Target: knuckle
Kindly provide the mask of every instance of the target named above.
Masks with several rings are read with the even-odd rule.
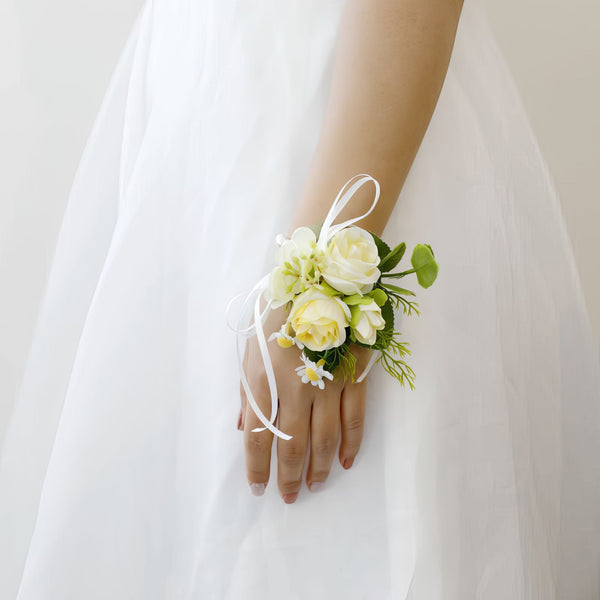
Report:
[[[329,474],[329,470],[315,470],[313,469],[311,478],[313,482],[323,482],[328,478]]]
[[[301,480],[281,480],[278,485],[279,489],[282,494],[293,493],[299,491],[301,484]]]
[[[359,442],[351,443],[353,442],[348,443],[348,442],[344,444],[343,453],[344,454],[348,457],[354,456],[358,453],[361,444]]]
[[[305,448],[299,444],[290,444],[289,441],[279,450],[279,458],[284,465],[291,466],[296,466],[304,461],[305,453]]]
[[[258,455],[267,454],[270,450],[271,444],[271,440],[266,436],[260,435],[256,433],[250,432],[246,440],[246,448],[247,452],[251,455]]]
[[[363,427],[363,422],[364,420],[362,414],[354,414],[350,415],[345,419],[343,424],[344,428],[347,432],[357,434],[361,432]]]
[[[322,437],[316,438],[313,444],[313,450],[316,455],[323,456],[328,456],[332,454],[335,450],[338,441],[331,436],[324,436]]]
[[[248,482],[255,483],[268,483],[269,476],[269,472],[267,470],[247,469],[247,474],[246,472]]]

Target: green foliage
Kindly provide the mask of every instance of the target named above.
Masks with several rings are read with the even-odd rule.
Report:
[[[387,348],[381,350],[381,355],[376,362],[380,363],[386,372],[398,380],[403,387],[407,382],[412,390],[415,390],[414,382],[415,378],[415,374],[411,367],[402,359],[411,353],[406,342],[400,342],[398,338],[401,334],[394,331]]]
[[[394,297],[397,302],[395,308],[401,307],[405,315],[410,316],[414,313],[415,314],[420,315],[420,311],[418,309],[418,303],[410,301],[400,295]]]
[[[410,290],[386,283],[387,284],[383,284],[386,290],[388,290],[400,295],[406,295],[415,296],[415,293]]]
[[[417,244],[412,252],[411,262],[416,273],[419,284],[426,289],[434,283],[438,273],[438,266],[435,260],[432,248],[427,244]]]
[[[382,277],[394,279],[397,279],[402,278],[409,274],[417,272],[414,268],[409,270],[397,273],[386,273],[382,274]]]
[[[398,279],[412,273],[416,273],[418,282],[422,287],[427,288],[433,284],[437,277],[439,266],[435,260],[433,251],[430,245],[426,244],[417,244],[413,250],[411,258],[412,269],[396,273],[390,273],[388,267],[387,258],[380,269],[382,272],[382,278]],[[399,261],[395,262],[394,267],[395,267]]]
[[[304,347],[303,351],[306,357],[315,363],[322,359],[325,361],[324,368],[336,376],[340,376],[345,379],[349,377],[353,382],[356,368],[356,358],[349,349],[349,343],[347,342],[338,347],[319,352]]]
[[[381,307],[381,311],[382,317],[385,322],[385,327],[377,333],[384,335],[392,335],[394,328],[394,314],[392,302],[391,298],[388,297],[388,301]]]
[[[344,379],[349,379],[354,383],[357,363],[356,357],[350,350],[347,346],[347,350],[341,354],[340,358],[339,367],[339,372],[340,376]]]
[[[327,358],[327,353],[330,351],[315,351],[311,350],[305,346],[303,349],[303,353],[307,358],[316,363],[321,359],[325,359],[325,369],[330,370]]]
[[[421,315],[418,309],[418,303],[407,299],[403,296],[415,296],[414,292],[409,290],[392,285],[385,282],[380,282],[377,286],[385,291],[393,308],[397,309],[402,308],[403,313],[409,316],[413,314]],[[382,308],[382,315],[383,313],[383,306]]]
[[[402,258],[405,252],[406,248],[405,242],[403,242],[397,246],[390,252],[384,258],[379,264],[379,268],[382,273],[391,271],[396,267]]]
[[[391,251],[390,246],[375,234],[371,232],[369,232],[373,238],[377,247],[378,251],[378,255],[381,262]]]
[[[331,297],[336,296],[342,296],[343,294],[336,290],[325,281],[324,280],[319,283],[313,286],[326,295]]]

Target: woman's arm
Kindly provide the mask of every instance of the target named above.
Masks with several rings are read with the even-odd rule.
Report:
[[[358,173],[368,173],[380,182],[382,195],[375,211],[358,225],[379,234],[384,229],[434,110],[448,66],[462,3],[458,0],[347,0],[341,20],[331,90],[322,132],[305,187],[300,198],[290,232],[297,227],[322,221],[338,191],[349,178]],[[310,439],[310,456],[306,480],[312,491],[326,480],[336,453],[340,431],[342,437],[338,458],[345,469],[351,466],[361,444],[367,383],[329,382],[323,391],[303,384],[293,369],[298,365],[298,355],[274,344],[270,351],[277,382],[279,401],[279,429],[293,436],[290,440],[278,440],[278,488],[285,502],[294,502],[300,489],[303,467]],[[251,432],[262,424],[246,403],[242,389],[242,427],[244,431],[247,476],[253,492],[260,496],[269,480],[272,436],[271,431]],[[245,371],[260,408],[266,414],[270,414],[270,395],[255,338],[249,343],[245,359]],[[340,218],[356,216],[366,211],[372,200],[374,190],[365,184]],[[286,320],[283,308],[272,312],[265,324],[266,337]],[[357,348],[352,351],[357,356],[359,373],[368,359],[368,350]]]
[[[291,228],[322,221],[338,191],[349,178],[358,173],[368,173],[381,183],[381,196],[376,210],[357,225],[380,234],[387,222],[423,137],[435,107],[447,70],[463,0],[348,0],[341,20],[329,101],[320,138]],[[355,216],[367,211],[373,196],[373,185],[364,185],[342,217]]]

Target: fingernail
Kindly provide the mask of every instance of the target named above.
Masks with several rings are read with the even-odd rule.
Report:
[[[257,496],[261,496],[264,494],[265,490],[265,484],[263,483],[250,483],[249,485],[252,495]]]
[[[349,469],[352,465],[354,461],[354,458],[348,458],[344,460],[343,464],[343,468],[345,469]]]
[[[298,492],[294,493],[284,494],[282,497],[284,501],[286,504],[290,504],[295,502],[298,496]]]
[[[309,488],[311,492],[316,492],[322,489],[324,482],[311,482]]]
[[[237,427],[238,430],[242,430],[242,413],[241,408],[238,416]]]

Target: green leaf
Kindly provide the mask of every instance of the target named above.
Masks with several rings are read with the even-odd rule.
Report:
[[[394,269],[398,264],[402,258],[405,252],[406,248],[405,242],[404,242],[395,247],[381,262],[378,269],[382,272],[388,272]]]
[[[326,282],[324,280],[320,283],[313,286],[318,289],[326,295],[331,297],[336,296],[342,296],[343,294],[335,289]]]
[[[317,362],[321,359],[325,360],[324,368],[336,376],[353,379],[356,367],[356,358],[349,349],[349,342],[351,333],[350,328],[346,328],[347,339],[345,343],[338,347],[329,349],[324,351],[312,351],[304,346],[303,352],[308,359]]]
[[[381,308],[381,313],[383,318],[385,322],[385,326],[382,331],[389,334],[389,333],[393,332],[394,324],[394,312],[392,304],[389,299]]]
[[[393,279],[401,278],[404,277],[409,274],[416,272],[415,268],[409,270],[398,273],[386,273],[381,276],[383,277]],[[381,283],[379,284],[384,286],[387,284]]]
[[[324,353],[325,355],[325,351],[320,352],[311,350],[305,346],[303,349],[303,352],[307,358],[314,362],[318,362],[321,358],[325,358]]]
[[[386,284],[381,284],[387,289],[398,294],[405,295],[415,296],[416,294],[410,290],[403,288],[390,284],[384,283]]]
[[[374,240],[378,250],[378,255],[381,261],[391,252],[390,247],[380,238],[376,234],[369,232],[372,236]]]
[[[376,341],[373,348],[380,350],[383,350],[389,347],[394,335],[394,310],[391,298],[381,307],[381,313],[385,323],[385,327],[377,332]]]
[[[433,251],[428,244],[417,244],[412,252],[411,262],[416,273],[419,284],[426,289],[434,283],[438,273],[438,266],[434,257]]]
[[[322,359],[325,361],[324,368],[328,371],[333,373],[339,364],[339,357],[337,352],[332,352],[331,350],[319,351],[313,351],[304,346],[303,352],[307,358],[316,363]]]
[[[342,378],[349,379],[354,382],[357,363],[356,357],[350,350],[348,345],[346,344],[340,347],[344,350],[339,353],[340,357],[338,371]]]

